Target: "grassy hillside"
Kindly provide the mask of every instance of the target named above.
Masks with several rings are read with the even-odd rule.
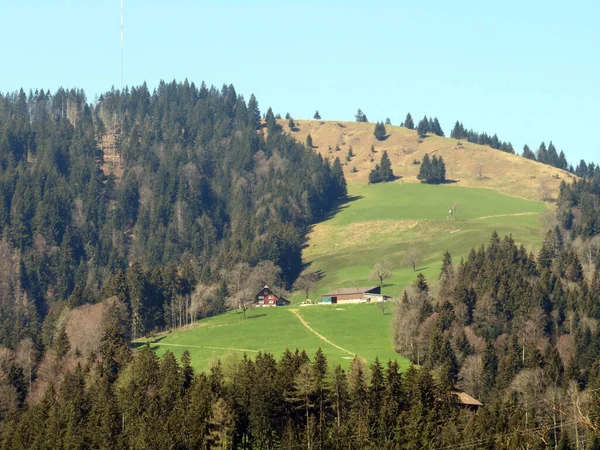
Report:
[[[419,142],[415,131],[399,127],[386,127],[390,136],[383,142],[376,141],[372,133],[374,123],[299,121],[295,137],[303,142],[310,132],[316,150],[332,160],[338,155],[343,162],[351,144],[355,155],[345,167],[350,199],[331,218],[313,226],[303,254],[304,262],[323,275],[310,296],[315,299],[331,288],[375,283],[367,278],[374,263],[388,261],[394,265],[393,277],[385,282],[384,293],[395,297],[417,277],[411,267],[402,262],[407,248],[415,247],[421,255],[417,270],[425,275],[435,290],[443,253],[448,249],[457,263],[472,248],[487,242],[494,230],[501,235],[512,234],[515,241],[532,250],[538,249],[543,237],[543,216],[550,207],[539,199],[556,197],[560,180],[571,178],[570,174],[520,157],[466,142],[459,148],[456,140],[430,136]],[[377,356],[384,360],[397,357],[405,368],[408,362],[394,353],[389,331],[392,305],[384,316],[374,305],[346,305],[298,307],[303,295],[292,295],[295,306],[284,308],[265,308],[251,311],[248,320],[233,312],[200,321],[197,327],[160,336],[151,343],[160,355],[169,349],[179,356],[187,348],[197,369],[207,369],[214,358],[229,359],[229,355],[255,354],[262,350],[280,356],[285,349],[303,348],[312,356],[320,346],[333,364],[341,363],[346,368],[355,353],[370,363]],[[421,185],[416,178],[418,167],[411,162],[422,157],[425,152],[443,155],[447,168],[447,176],[456,182],[441,186]],[[368,172],[378,161],[384,148],[389,152],[398,181],[375,185],[366,184]],[[449,209],[458,206],[456,218],[449,215]],[[369,150],[374,143],[377,154]],[[333,150],[337,144],[341,149],[338,153]],[[281,123],[287,130],[287,120]]]
[[[470,249],[488,241],[494,230],[501,235],[512,234],[515,240],[531,249],[538,247],[542,238],[539,221],[548,206],[544,203],[511,197],[493,190],[444,185],[440,186],[413,184],[384,183],[375,185],[349,184],[351,200],[332,218],[313,227],[304,256],[305,262],[323,274],[314,296],[335,287],[372,284],[368,277],[371,267],[378,262],[389,261],[395,266],[394,276],[385,282],[384,293],[397,296],[416,276],[412,268],[402,264],[403,255],[409,247],[417,248],[422,257],[417,269],[432,281],[437,279],[443,252],[448,249],[456,261],[467,254]],[[455,205],[459,205],[456,220],[447,213]]]
[[[429,135],[424,140],[419,139],[416,131],[396,126],[386,126],[387,139],[379,142],[373,135],[375,123],[369,123],[301,120],[296,122],[296,131],[290,130],[286,120],[278,121],[285,130],[301,142],[305,142],[308,134],[312,136],[314,149],[332,161],[337,155],[344,164],[350,145],[355,155],[345,167],[346,177],[349,183],[367,183],[369,171],[380,161],[382,151],[387,150],[391,160],[394,174],[401,177],[396,183],[411,183],[418,182],[416,176],[420,166],[412,164],[414,159],[421,160],[425,153],[442,155],[446,163],[448,178],[455,180],[459,186],[482,187],[494,189],[507,194],[534,200],[541,200],[545,198],[555,198],[561,181],[573,179],[573,174],[514,155],[509,154],[487,147],[463,141],[459,145],[457,140]],[[371,152],[371,145],[375,146],[376,153]],[[340,149],[339,153],[335,151],[337,145]],[[356,172],[351,172],[351,168],[356,168]],[[447,126],[446,133],[450,131]]]
[[[394,352],[389,338],[390,308],[384,316],[374,305],[350,305],[338,307],[270,308],[259,308],[249,312],[245,320],[240,313],[232,312],[203,320],[194,328],[159,336],[151,341],[151,345],[160,356],[169,350],[179,357],[186,348],[190,352],[195,369],[206,370],[217,357],[225,363],[233,356],[241,358],[244,352],[250,357],[260,351],[273,353],[277,358],[288,348],[293,352],[296,348],[305,349],[311,358],[318,348],[322,348],[332,365],[341,364],[346,369],[355,353],[371,363],[377,355],[383,360],[396,358],[404,369],[409,363]],[[297,314],[303,319],[310,329],[303,324]],[[358,323],[362,324],[362,330],[355,327]],[[325,340],[316,334],[324,335]],[[136,345],[142,345],[141,339]]]

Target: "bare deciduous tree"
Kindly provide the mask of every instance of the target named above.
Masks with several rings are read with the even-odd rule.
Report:
[[[483,370],[482,355],[469,355],[465,360],[458,375],[458,386],[466,392],[477,398],[481,395],[481,391],[483,375]]]
[[[461,205],[457,203],[454,203],[452,206],[452,215],[454,220],[457,220],[458,214],[462,209]]]
[[[372,271],[369,276],[369,280],[379,281],[380,287],[383,287],[383,280],[391,278],[393,267],[390,262],[384,262],[382,263],[378,263],[374,265]]]
[[[403,256],[402,261],[403,265],[407,266],[411,266],[413,268],[413,272],[416,272],[416,266],[420,263],[421,259],[421,253],[419,249],[415,247],[409,247],[405,252]]]
[[[310,269],[305,269],[299,276],[294,285],[294,289],[301,291],[305,294],[305,301],[308,301],[309,297],[309,291],[311,290],[318,279],[318,274]]]
[[[483,165],[479,160],[476,164],[475,169],[477,177],[477,179],[481,180],[483,177],[483,173],[484,169]]]

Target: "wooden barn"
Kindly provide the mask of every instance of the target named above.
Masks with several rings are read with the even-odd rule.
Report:
[[[277,306],[286,306],[290,304],[290,301],[281,296],[276,295],[268,286],[264,286],[255,296],[255,305],[260,307]]]
[[[321,296],[321,303],[328,304],[359,303],[385,301],[386,297],[381,294],[380,286],[368,286],[366,287],[360,287],[342,288],[336,289],[326,293]]]
[[[456,396],[459,406],[463,408],[475,411],[484,405],[479,401],[463,391],[455,391],[451,393]]]

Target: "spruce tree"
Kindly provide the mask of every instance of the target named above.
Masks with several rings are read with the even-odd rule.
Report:
[[[522,156],[525,158],[530,159],[535,161],[536,160],[536,156],[535,155],[525,143],[523,150]]]
[[[391,162],[388,156],[387,151],[384,151],[382,155],[381,160],[379,166],[380,176],[380,180],[384,182],[390,181],[394,181],[394,175],[391,166]]]
[[[412,130],[415,128],[413,119],[410,113],[407,113],[405,120],[403,123],[403,126],[407,128]]]
[[[355,116],[356,122],[368,122],[367,117],[362,111],[360,108],[359,108]]]
[[[316,110],[313,117],[314,120],[321,120],[321,117],[318,110]]]
[[[248,108],[247,106],[248,114],[248,124],[254,128],[259,129],[261,124],[260,123],[260,112],[256,98],[252,93],[248,103]]]
[[[309,133],[307,136],[305,145],[307,149],[312,149],[313,147],[313,142],[312,137]]]
[[[382,181],[381,176],[380,166],[376,165],[374,169],[373,168],[369,174],[369,183],[372,184],[380,183]]]
[[[424,138],[429,130],[429,121],[425,115],[424,117],[419,123],[417,129],[419,137]]]
[[[386,136],[386,132],[385,125],[381,122],[377,122],[374,129],[374,135],[379,141],[384,140]]]

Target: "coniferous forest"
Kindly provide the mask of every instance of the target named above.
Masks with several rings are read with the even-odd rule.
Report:
[[[291,284],[301,270],[301,248],[308,225],[323,216],[347,194],[340,161],[330,166],[329,162],[285,135],[267,114],[265,127],[254,95],[246,102],[231,85],[217,89],[186,82],[161,83],[152,94],[145,84],[122,92],[113,90],[101,95],[94,104],[88,102],[83,91],[62,89],[53,94],[44,90],[0,96],[0,250],[3,254],[3,287],[0,302],[0,345],[14,348],[24,339],[31,339],[39,350],[50,346],[62,306],[67,304],[72,307],[117,295],[127,302],[132,318],[131,335],[136,336],[182,323],[179,317],[193,286],[199,282],[220,285],[223,299],[227,293],[223,271],[270,263],[283,284]],[[113,146],[108,146],[103,153],[100,148],[107,141]]]

